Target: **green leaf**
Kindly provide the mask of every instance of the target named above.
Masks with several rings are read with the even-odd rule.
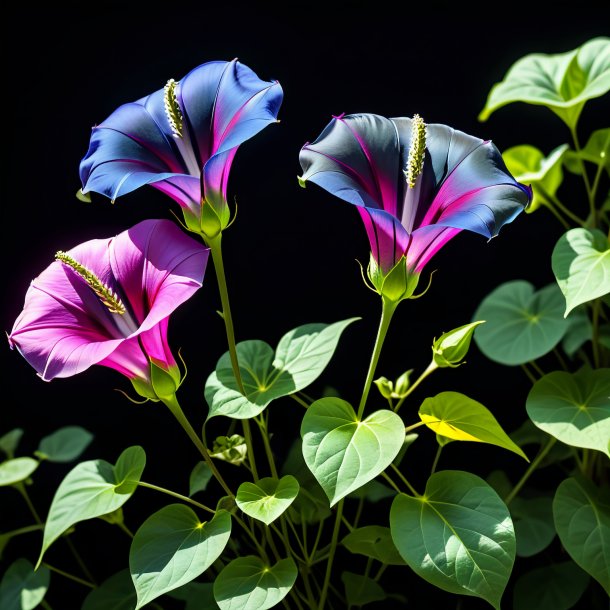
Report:
[[[288,509],[290,519],[295,522],[312,524],[320,522],[329,517],[331,513],[325,493],[305,463],[301,448],[301,440],[297,439],[293,443],[282,466],[282,475],[291,474],[297,479],[300,487],[298,495]]]
[[[571,128],[576,126],[580,113],[586,101],[604,95],[610,88],[610,39],[601,37],[590,40],[575,50],[555,55],[539,54],[530,54],[520,59],[510,68],[503,81],[493,86],[485,106],[478,119],[485,122],[496,109],[514,102],[521,102],[548,107],[554,112]]]
[[[403,494],[397,495],[392,504],[390,515],[390,526],[394,543],[409,566],[423,579],[448,592],[480,597],[499,610],[501,597],[510,576],[515,556],[515,538],[512,521],[508,509],[492,488],[480,478],[470,473],[458,471],[441,471],[432,475],[428,481],[424,495],[416,498]]]
[[[528,415],[537,427],[565,443],[572,446],[598,450],[609,456],[608,441],[610,437],[610,369],[593,370],[584,367],[574,374],[558,371],[547,374],[535,383],[527,397],[526,408]]]
[[[577,306],[610,293],[610,245],[604,233],[596,229],[590,230],[582,228],[568,230],[557,242],[552,254],[552,268],[559,286],[565,297],[566,304],[565,317]]]
[[[111,576],[107,579],[98,587],[90,592],[83,603],[82,610],[134,610],[137,598],[129,570],[125,569]]]
[[[37,566],[41,562],[44,554],[51,544],[76,523],[101,516],[116,510],[128,500],[136,489],[146,462],[145,452],[140,446],[132,446],[121,453],[115,466],[103,460],[93,460],[80,463],[69,472],[59,486],[53,499],[45,525],[42,548]]]
[[[136,610],[163,594],[188,583],[208,569],[221,554],[229,540],[231,529],[231,517],[227,511],[219,511],[209,522],[201,522],[193,510],[181,504],[172,504],[161,509],[149,517],[137,531],[132,542],[129,559],[131,575],[137,594]]]
[[[50,435],[44,437],[41,441],[35,455],[41,459],[53,462],[69,462],[77,459],[88,446],[94,438],[92,434],[82,427],[76,426],[69,426],[60,429]]]
[[[443,392],[433,397],[426,398],[420,407],[419,414],[422,421],[432,430],[440,435],[454,440],[482,442],[495,445],[513,452],[529,461],[525,454],[510,438],[501,427],[490,411],[480,403],[463,394],[456,392]]]
[[[0,583],[0,609],[5,610],[33,610],[42,602],[49,586],[50,572],[46,567],[42,567],[36,571],[28,560],[21,558],[15,561],[6,571]]]
[[[547,497],[539,497],[528,499],[517,497],[511,503],[510,508],[514,523],[517,546],[517,555],[521,557],[530,557],[547,548],[554,538],[556,533],[552,521],[552,499]]]
[[[610,596],[610,493],[608,489],[596,489],[590,481],[572,478],[568,478],[561,483],[557,489],[553,503],[553,511],[555,526],[562,545],[576,563],[600,583]]]
[[[350,404],[341,399],[332,397],[319,399],[307,409],[301,425],[301,434],[303,441],[303,456],[307,465],[328,496],[331,506],[350,493],[374,478],[389,466],[402,447],[405,435],[405,427],[400,417],[390,410],[379,410],[360,422]]]
[[[563,160],[566,167],[569,171],[578,174],[582,174],[582,168],[580,160],[587,161],[603,168],[610,174],[610,128],[605,128],[594,131],[589,138],[586,145],[579,152],[571,150],[566,153]]]
[[[220,415],[238,419],[248,419],[260,414],[272,400],[294,393],[305,388],[318,378],[330,361],[344,329],[358,318],[353,318],[329,325],[321,324],[309,324],[296,328],[282,337],[274,354],[273,350],[267,343],[256,340],[242,342],[237,345],[237,352],[241,375],[246,395],[242,395],[233,374],[229,352],[225,353],[218,361],[215,372],[210,375],[206,383],[205,396],[209,409],[208,419]]]
[[[526,211],[533,212],[542,205],[552,205],[552,200],[563,180],[562,160],[569,146],[565,144],[556,148],[545,158],[543,153],[538,149],[529,145],[520,145],[505,150],[502,155],[508,169],[519,182],[530,185],[533,191],[533,199]]]
[[[538,610],[568,610],[576,604],[586,589],[590,579],[587,574],[580,569],[572,562],[568,561],[535,569],[521,576],[515,583],[513,598],[513,610],[522,610],[529,607]]]
[[[569,323],[568,329],[562,340],[562,350],[571,358],[575,355],[578,350],[588,341],[592,340],[592,325],[588,315],[582,307],[571,312],[567,319]]]
[[[552,350],[561,340],[568,328],[568,322],[563,318],[564,300],[560,291],[554,283],[536,292],[530,283],[518,280],[503,284],[490,293],[482,302],[474,315],[474,319],[484,319],[488,322],[479,328],[475,336],[475,342],[484,355],[494,361],[507,365],[518,365],[537,359]]]
[[[0,486],[6,486],[18,483],[28,478],[39,466],[39,462],[33,458],[25,457],[19,457],[0,462]]]
[[[235,559],[225,566],[216,579],[214,585],[214,595],[217,603],[221,610],[266,610],[278,604],[289,592],[296,580],[298,572],[294,561],[289,558],[281,560],[272,566],[266,564],[259,558],[255,556],[247,556]]]
[[[247,445],[244,437],[238,434],[234,434],[229,437],[225,436],[218,436],[214,441],[212,450],[209,454],[215,458],[232,464],[238,466],[246,460],[247,456]]]
[[[348,571],[343,571],[341,577],[344,584],[348,608],[355,606],[359,607],[373,602],[385,600],[388,597],[382,587],[374,580],[367,576],[353,573]]]
[[[296,478],[289,474],[279,479],[268,477],[261,479],[256,483],[244,482],[239,486],[236,496],[236,504],[245,514],[268,525],[277,519],[293,502],[299,492],[299,484]]]
[[[375,525],[369,525],[354,529],[349,534],[345,536],[341,542],[351,553],[367,556],[389,565],[406,565],[396,548],[392,539],[390,529],[386,527]]]
[[[23,435],[24,430],[20,428],[15,428],[7,433],[0,437],[0,450],[4,452],[8,456],[6,457],[12,458],[17,447]]]
[[[196,493],[200,491],[204,491],[206,488],[213,475],[211,468],[205,462],[200,461],[193,469],[190,475],[189,484],[189,497],[192,497]]]

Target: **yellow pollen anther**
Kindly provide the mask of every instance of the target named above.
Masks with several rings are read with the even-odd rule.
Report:
[[[415,113],[412,120],[411,142],[410,145],[406,170],[404,171],[407,182],[410,188],[414,188],[417,178],[422,173],[425,155],[426,141],[426,126],[421,116]]]
[[[57,251],[55,258],[71,268],[82,278],[83,278],[102,302],[108,308],[111,313],[116,313],[122,315],[126,313],[126,309],[118,295],[99,279],[95,274],[66,253],[62,251]]]
[[[179,137],[183,137],[183,118],[176,95],[176,87],[178,83],[173,79],[169,79],[164,88],[164,102],[165,110],[172,132]]]

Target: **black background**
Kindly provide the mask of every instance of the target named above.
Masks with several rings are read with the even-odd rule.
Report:
[[[518,104],[498,111],[486,124],[476,121],[490,88],[520,56],[533,52],[564,52],[608,31],[609,10],[600,3],[554,2],[552,10],[534,3],[469,6],[463,3],[429,2],[389,9],[382,2],[308,3],[167,3],[161,9],[141,3],[100,3],[44,10],[26,3],[12,7],[4,22],[3,82],[5,143],[2,186],[3,274],[2,327],[8,332],[21,309],[29,282],[53,260],[54,253],[88,239],[111,236],[146,218],[170,218],[177,205],[150,187],[119,199],[114,206],[100,197],[89,205],[76,200],[79,161],[87,150],[90,130],[122,103],[142,97],[207,60],[238,58],[265,79],[278,79],[286,92],[278,125],[271,126],[239,149],[232,171],[228,194],[239,202],[238,222],[225,234],[225,257],[238,340],[258,338],[275,345],[284,332],[300,324],[363,317],[346,331],[334,360],[309,393],[319,395],[326,384],[333,384],[348,401],[358,402],[378,319],[379,299],[363,287],[356,261],[368,262],[368,242],[355,209],[313,185],[304,190],[297,185],[299,148],[315,138],[334,113],[372,112],[388,116],[422,115],[427,122],[441,122],[496,143],[501,150],[527,141],[547,152],[570,138],[562,122],[546,109]],[[188,474],[198,457],[167,411],[159,405],[134,406],[114,390],[130,391],[130,383],[112,370],[96,367],[74,378],[43,383],[21,357],[6,347],[3,351],[0,434],[17,426],[27,429],[19,454],[33,451],[41,437],[64,425],[83,425],[97,435],[84,457],[112,460],[128,445],[141,444],[149,457],[144,479],[187,493]],[[525,278],[540,287],[553,280],[548,256],[562,228],[546,211],[521,216],[490,243],[473,234],[459,234],[425,270],[439,269],[424,299],[400,305],[377,372],[393,378],[409,367],[421,371],[429,363],[432,337],[469,321],[481,299],[500,282]],[[170,342],[188,362],[189,374],[179,397],[197,429],[207,414],[202,386],[226,346],[211,263],[202,289],[171,318]],[[489,363],[473,346],[465,367],[437,372],[404,409],[406,423],[414,423],[421,398],[445,390],[463,391],[488,406],[507,430],[514,430],[525,418],[524,401],[529,385],[521,371]],[[128,542],[108,524],[83,524],[74,538],[100,579],[127,565]],[[468,468],[482,476],[499,467],[518,477],[525,466],[516,456],[491,447],[456,443],[446,448],[440,468]],[[298,431],[301,408],[287,399],[271,405],[272,441],[280,459]],[[43,516],[67,467],[42,464],[31,492]],[[405,590],[403,572],[388,570],[396,590],[415,600],[457,603],[413,577]],[[410,478],[422,490],[434,452],[432,437],[410,450]],[[141,489],[126,510],[127,522],[133,529],[166,500]],[[29,522],[18,494],[8,488],[0,496],[0,511],[11,529]],[[582,140],[608,116],[607,98],[589,102],[580,123]],[[49,599],[55,610],[79,605],[59,600],[82,593],[54,577]],[[25,553],[34,560],[39,541],[32,535],[10,543],[7,561]],[[568,182],[564,199],[577,207],[585,196],[581,184]],[[58,550],[48,556],[69,569],[71,559]],[[467,597],[462,608],[486,607]],[[229,424],[216,423],[218,435]]]

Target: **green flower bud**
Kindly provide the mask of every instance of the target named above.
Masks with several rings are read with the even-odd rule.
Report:
[[[443,334],[439,339],[435,339],[432,347],[434,363],[440,368],[444,368],[448,367],[455,368],[461,364],[469,349],[471,341],[475,328],[485,321],[477,321],[472,323],[462,326]]]
[[[213,444],[213,449],[210,455],[215,458],[228,462],[237,466],[241,464],[245,461],[247,453],[247,448],[244,437],[235,434],[229,437],[225,436],[220,436],[216,438]]]
[[[230,223],[230,211],[226,203],[222,204],[219,209],[207,202],[203,202],[198,215],[189,209],[183,207],[183,214],[186,226],[190,230],[203,236],[208,239],[212,239],[218,236]]]
[[[181,382],[179,369],[176,365],[167,369],[163,368],[151,360],[151,386],[157,398],[160,399],[173,396],[176,392]]]
[[[394,385],[393,398],[401,398],[405,396],[410,386],[410,376],[414,369],[410,369],[398,377]]]
[[[384,398],[388,399],[392,396],[393,392],[393,383],[385,377],[381,377],[373,381]]]

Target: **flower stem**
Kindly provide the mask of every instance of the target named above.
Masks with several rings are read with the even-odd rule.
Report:
[[[521,478],[504,500],[505,504],[508,505],[516,497],[523,486],[527,481],[531,475],[537,468],[541,462],[551,449],[557,440],[553,437],[550,437],[547,443],[539,452]]]
[[[298,403],[306,409],[309,408],[309,404],[306,402],[301,398],[295,394],[290,394],[289,396]]]
[[[238,388],[242,395],[246,396],[238,360],[234,328],[231,311],[229,297],[221,245],[222,237],[222,232],[215,237],[206,239],[206,243],[210,248],[215,269],[220,296],[230,358],[233,372]],[[258,476],[252,444],[250,425],[248,419],[242,421],[249,462],[254,480],[258,481]]]
[[[146,488],[160,492],[173,497],[197,507],[210,513],[215,514],[216,511],[190,498],[178,493],[159,486],[142,481],[138,481],[138,485]],[[127,531],[131,536],[132,534],[128,530]]]
[[[580,156],[581,150],[576,129],[575,127],[570,127],[572,137],[577,155],[578,162],[581,169],[589,203],[590,212],[592,224],[594,227],[596,224],[596,212],[593,193],[589,179],[584,162]]]
[[[392,317],[396,309],[398,303],[394,302],[382,297],[382,312],[376,340],[369,367],[357,415],[358,420],[361,420],[374,376],[379,358],[387,332],[389,328]]]
[[[338,503],[335,521],[331,541],[327,564],[325,576],[318,606],[318,610],[324,610],[331,576],[334,557],[337,545],[339,532],[342,519],[344,497]]]
[[[176,394],[161,398],[162,402],[166,405],[185,431],[193,443],[199,451],[215,477],[225,491],[230,497],[234,497],[234,495],[220,474],[202,441],[196,433],[179,405]]]
[[[422,497],[409,482],[397,466],[392,462],[390,465],[393,471],[398,475],[401,480],[415,497]]]
[[[439,368],[433,359],[428,366],[416,381],[411,385],[406,393],[399,401],[396,405],[394,409],[395,412],[399,412],[398,411],[406,399],[427,377],[437,369]]]

